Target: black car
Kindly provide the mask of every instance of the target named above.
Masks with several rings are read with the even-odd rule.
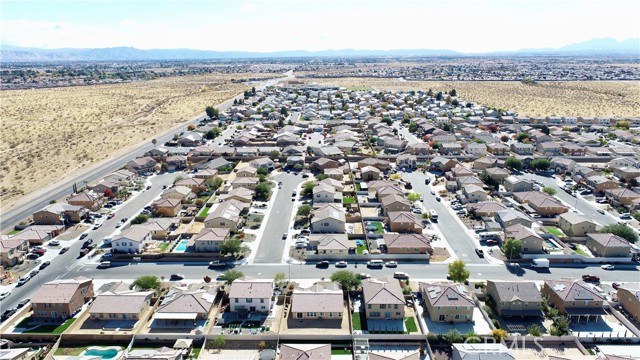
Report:
[[[183,280],[184,278],[184,276],[180,274],[173,274],[170,276],[170,280],[174,281],[177,280]]]
[[[44,262],[40,265],[39,269],[42,270],[49,266],[50,265],[50,261],[46,261]]]
[[[69,250],[69,247],[64,247],[60,250],[59,254],[63,254]]]
[[[316,264],[317,269],[318,268],[328,268],[329,266],[329,262],[327,261],[321,261]]]
[[[84,233],[80,235],[80,238],[81,240],[87,237],[89,235],[86,233]]]
[[[39,254],[35,253],[31,253],[27,255],[27,259],[30,260],[37,260],[40,256]]]
[[[30,301],[31,300],[27,298],[22,300],[17,304],[17,308],[21,308],[28,304]]]
[[[475,251],[478,256],[482,258],[484,257],[484,251],[481,249],[477,249],[476,247]]]

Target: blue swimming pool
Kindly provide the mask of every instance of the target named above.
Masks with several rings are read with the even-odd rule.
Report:
[[[180,240],[180,241],[173,251],[174,252],[185,252],[187,249],[188,240]]]
[[[111,348],[107,349],[91,349],[87,350],[84,354],[84,356],[100,356],[104,359],[112,359],[116,357],[119,351],[115,349]]]
[[[552,241],[548,239],[545,239],[545,241],[547,245],[548,248],[555,248],[557,247],[555,243]]]

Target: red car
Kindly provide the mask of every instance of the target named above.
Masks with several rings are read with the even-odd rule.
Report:
[[[591,275],[585,274],[586,275],[582,275],[582,277],[583,281],[588,282],[600,282],[600,278],[599,277],[595,275]]]

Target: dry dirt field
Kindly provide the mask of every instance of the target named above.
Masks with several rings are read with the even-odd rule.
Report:
[[[231,79],[271,77],[267,74],[214,74],[200,76],[165,78],[143,82],[120,84],[28,90],[2,91],[0,105],[1,120],[0,145],[0,209],[7,209],[16,203],[19,199],[60,179],[81,168],[89,166],[124,151],[141,142],[151,140],[155,134],[161,133],[203,112],[206,106],[219,104],[252,85],[232,83]]]
[[[490,107],[514,110],[520,115],[527,116],[640,116],[640,81],[603,81],[581,82],[542,82],[535,85],[526,85],[519,82],[425,82],[403,81],[392,79],[370,78],[340,78],[330,79],[314,78],[303,80],[325,85],[343,86],[347,88],[357,88],[368,86],[378,91],[387,90],[426,90],[430,88],[436,91],[447,91],[455,88],[460,99],[471,101]]]

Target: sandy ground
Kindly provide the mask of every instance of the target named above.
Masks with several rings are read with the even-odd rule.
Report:
[[[0,203],[3,210],[9,208],[26,195],[67,176],[74,171],[92,165],[106,158],[126,151],[136,144],[150,140],[157,134],[167,130],[203,112],[206,106],[218,104],[240,92],[249,88],[248,84],[231,83],[231,79],[269,76],[265,74],[212,74],[208,75],[167,78],[135,83],[27,90],[3,91],[0,106],[2,124],[0,134]]]
[[[580,82],[541,82],[536,85],[526,85],[519,82],[490,82],[486,81],[470,82],[442,82],[430,81],[426,82],[404,81],[393,79],[371,78],[342,78],[330,79],[314,78],[304,80],[324,85],[342,86],[348,88],[354,88],[368,86],[378,91],[389,90],[420,90],[447,91],[456,88],[459,98],[468,101],[473,101],[486,106],[516,111],[519,115],[526,116],[640,116],[640,81],[602,81]]]

